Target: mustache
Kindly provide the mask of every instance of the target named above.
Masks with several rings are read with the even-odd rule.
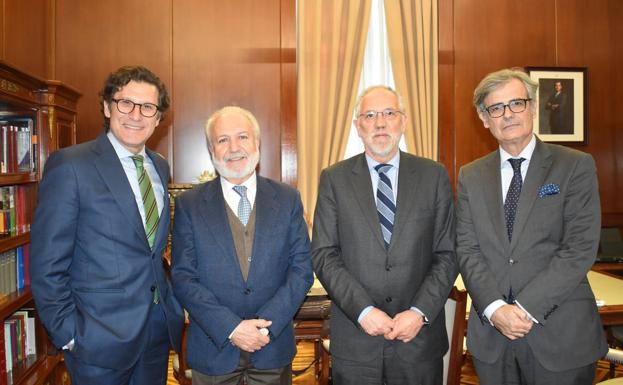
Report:
[[[238,151],[227,154],[223,158],[223,159],[226,163],[227,162],[231,160],[244,158],[248,158],[248,154],[244,151]]]

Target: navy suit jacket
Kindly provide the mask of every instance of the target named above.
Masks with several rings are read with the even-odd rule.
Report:
[[[270,343],[251,355],[251,363],[257,369],[269,369],[282,367],[290,363],[296,353],[292,319],[313,282],[309,237],[299,193],[289,186],[257,176],[256,217],[252,256],[247,282],[241,272],[226,212],[226,206],[219,178],[183,193],[176,199],[173,238],[173,254],[172,275],[175,294],[190,315],[187,345],[187,363],[194,369],[209,375],[220,375],[232,372],[239,364],[240,350],[229,342],[228,336],[243,319],[261,318],[272,321]]]
[[[140,355],[148,336],[145,326],[152,304],[152,286],[157,284],[168,323],[168,331],[172,345],[179,348],[184,317],[181,307],[174,297],[163,268],[162,257],[166,245],[170,214],[168,194],[164,195],[164,204],[152,251],[149,246],[133,192],[115,150],[105,134],[101,134],[96,140],[57,151],[49,157],[39,189],[38,202],[31,231],[31,288],[40,317],[55,345],[60,348],[74,338],[75,343],[72,353],[83,362],[98,366],[119,369],[130,367]],[[152,160],[165,187],[169,179],[168,163],[161,156],[147,149],[147,154]]]

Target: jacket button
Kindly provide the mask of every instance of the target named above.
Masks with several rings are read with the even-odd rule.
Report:
[[[516,262],[512,259],[510,259],[509,261],[509,265],[510,263],[511,265],[515,263]]]
[[[388,297],[384,300],[389,303],[392,302],[392,298],[390,297]]]
[[[385,271],[390,271],[392,267],[391,265],[387,265],[385,269],[387,270]]]
[[[248,289],[245,289],[244,293],[245,295],[249,295],[251,293],[251,289],[247,288]]]
[[[153,292],[154,292],[156,288],[155,285],[153,285],[150,287],[150,291]]]

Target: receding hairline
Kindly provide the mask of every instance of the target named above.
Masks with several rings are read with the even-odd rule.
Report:
[[[209,147],[212,147],[211,133],[214,127],[220,118],[227,115],[236,115],[241,117],[247,121],[251,126],[256,140],[259,145],[261,129],[258,122],[254,115],[250,111],[238,106],[225,106],[214,112],[207,120],[205,124],[205,132],[208,142]]]
[[[354,111],[356,116],[360,115],[361,111],[361,105],[364,98],[368,96],[372,93],[378,91],[383,91],[387,93],[392,94],[396,99],[398,106],[399,110],[404,112],[404,108],[401,95],[397,91],[390,87],[386,85],[373,85],[363,90],[356,100],[355,109]]]

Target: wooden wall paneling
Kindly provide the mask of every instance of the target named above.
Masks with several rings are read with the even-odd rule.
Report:
[[[297,173],[297,74],[296,51],[296,0],[281,0],[281,132],[281,180],[286,183],[296,187],[298,174]]]
[[[439,81],[439,110],[438,125],[439,161],[444,164],[450,177],[451,184],[454,188],[456,184],[455,132],[454,128],[455,124],[454,81],[454,19],[454,4],[453,0],[438,0],[439,34],[438,53],[439,73],[438,77]]]
[[[52,0],[2,0],[4,16],[3,21],[3,59],[22,71],[42,78],[46,78],[47,53],[46,49],[47,35],[47,2]]]
[[[5,21],[4,23],[5,15],[4,4],[6,0],[0,0],[0,59],[5,60],[6,53],[5,52],[5,45],[4,41],[6,37],[5,28]]]
[[[161,78],[171,93],[172,85],[171,29],[172,0],[137,0],[129,1],[119,0],[97,1],[67,0],[56,0],[56,18],[55,22],[56,44],[56,71],[57,79],[78,89],[83,95],[78,104],[77,139],[78,143],[93,139],[102,132],[103,118],[100,108],[98,94],[108,74],[121,66],[138,64],[146,66]],[[161,123],[147,145],[168,157],[170,125],[173,120],[170,112]]]
[[[471,104],[473,90],[481,78],[488,72],[509,66],[584,66],[588,68],[588,146],[570,146],[591,153],[596,160],[600,182],[600,190],[604,226],[623,226],[623,200],[619,198],[623,185],[623,131],[623,119],[618,112],[623,110],[623,93],[618,92],[623,86],[623,50],[617,49],[623,39],[623,3],[616,0],[557,0],[512,2],[457,0],[440,0],[440,153],[454,180],[461,166],[495,149],[497,144],[479,120]],[[451,159],[446,159],[445,151],[452,152]],[[452,161],[456,167],[452,176]]]
[[[174,122],[174,149],[173,170],[174,181],[178,183],[193,183],[204,170],[212,168],[204,132],[204,122],[213,111],[226,105],[235,104],[250,110],[258,119],[261,129],[261,150],[260,171],[262,175],[277,179],[281,177],[281,78],[281,35],[280,26],[281,12],[279,0],[237,0],[223,1],[188,0],[174,3],[173,22],[173,80],[175,87],[173,100],[175,113]]]
[[[588,67],[588,145],[575,147],[593,155],[597,164],[604,224],[611,223],[623,227],[623,201],[620,197],[623,190],[623,139],[623,119],[618,112],[623,110],[623,95],[619,90],[623,89],[623,51],[614,47],[620,46],[623,38],[623,26],[620,22],[623,18],[623,3],[619,1],[597,1],[571,0],[559,5],[557,10],[558,28],[558,61],[561,66]]]
[[[469,0],[454,0],[454,97],[456,148],[455,157],[457,174],[461,166],[488,153],[497,148],[497,143],[479,119],[472,104],[473,92],[479,81],[488,73],[499,69],[517,66],[538,65],[553,65],[555,61],[555,35],[553,26],[555,1],[527,0],[520,2],[501,2],[497,0],[483,0],[476,2]]]

